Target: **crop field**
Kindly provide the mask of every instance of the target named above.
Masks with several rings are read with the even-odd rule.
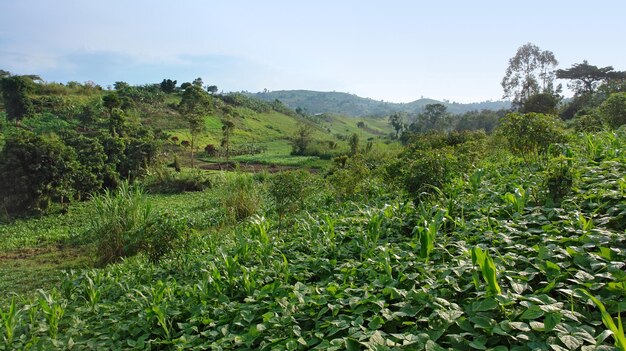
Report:
[[[67,272],[57,287],[29,293],[2,298],[0,332],[4,350],[23,349],[121,350],[146,349],[214,350],[235,349],[262,350],[546,350],[612,350],[626,347],[620,314],[626,307],[626,237],[626,138],[622,132],[583,136],[560,147],[561,160],[575,172],[572,188],[558,204],[545,204],[546,176],[536,165],[511,158],[487,161],[471,174],[456,178],[437,195],[424,198],[417,205],[384,193],[359,202],[327,202],[292,217],[289,227],[279,227],[277,217],[260,215],[224,226],[217,200],[219,187],[201,193],[147,196],[150,201],[173,216],[192,222],[195,229],[182,246],[155,265],[140,255],[100,269],[76,269]],[[64,217],[48,217],[30,222],[16,222],[2,227],[3,252],[79,237],[90,207],[89,202]],[[50,228],[40,237],[30,228]],[[59,230],[72,220],[73,232]],[[17,229],[25,235],[13,239]]]

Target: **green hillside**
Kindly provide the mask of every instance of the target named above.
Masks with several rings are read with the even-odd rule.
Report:
[[[511,103],[504,101],[470,103],[466,104],[422,98],[409,103],[396,103],[380,101],[340,92],[323,92],[303,90],[287,90],[283,91],[261,92],[248,95],[262,100],[269,101],[279,100],[292,109],[301,108],[312,114],[325,113],[332,113],[354,117],[373,116],[387,116],[395,112],[404,112],[413,114],[421,112],[425,106],[429,104],[440,103],[444,104],[450,113],[457,114],[477,110],[497,110],[509,108]]]

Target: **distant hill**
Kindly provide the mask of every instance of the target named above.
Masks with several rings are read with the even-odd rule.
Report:
[[[308,114],[332,113],[356,117],[377,117],[386,116],[394,112],[420,113],[426,104],[440,103],[446,105],[450,113],[458,114],[474,110],[497,110],[510,107],[510,103],[506,101],[490,101],[465,104],[452,102],[444,102],[431,99],[421,99],[408,103],[395,103],[380,101],[340,92],[323,92],[303,90],[286,90],[280,91],[251,93],[247,95],[263,100],[270,101],[279,100],[289,107],[295,109],[299,107],[306,110]]]

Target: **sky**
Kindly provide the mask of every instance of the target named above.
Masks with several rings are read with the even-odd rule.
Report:
[[[15,74],[38,74],[47,82],[92,81],[105,87],[119,80],[134,84],[158,83],[165,78],[177,80],[179,84],[200,77],[209,85],[216,85],[223,92],[301,89],[323,91],[339,91],[391,102],[409,102],[423,97],[467,103],[502,99],[501,83],[510,58],[514,56],[518,47],[530,42],[555,54],[561,69],[586,60],[591,64],[626,71],[626,1],[531,0],[521,1],[418,1],[319,0],[311,1],[285,0],[168,0],[0,0],[0,68]]]

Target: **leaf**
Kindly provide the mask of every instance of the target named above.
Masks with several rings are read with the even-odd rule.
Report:
[[[543,316],[544,312],[536,305],[531,305],[520,317],[521,319],[532,320],[536,319],[542,316]]]
[[[345,341],[346,345],[346,349],[349,351],[357,351],[361,350],[361,344],[356,340],[352,338],[347,338]]]
[[[379,329],[383,326],[385,322],[382,317],[378,316],[375,316],[368,324],[369,329],[374,330]]]
[[[425,349],[427,351],[446,351],[446,350],[435,342],[431,340],[429,340],[426,342]]]
[[[475,312],[481,312],[493,310],[497,308],[498,307],[498,303],[495,299],[491,297],[488,297],[484,299],[473,303],[472,306],[472,310]]]
[[[545,331],[548,332],[552,331],[555,327],[561,320],[562,316],[560,313],[556,312],[554,313],[548,313],[545,315],[544,322]]]
[[[577,338],[571,335],[565,334],[559,334],[558,337],[569,350],[574,350],[581,346],[584,343]]]

